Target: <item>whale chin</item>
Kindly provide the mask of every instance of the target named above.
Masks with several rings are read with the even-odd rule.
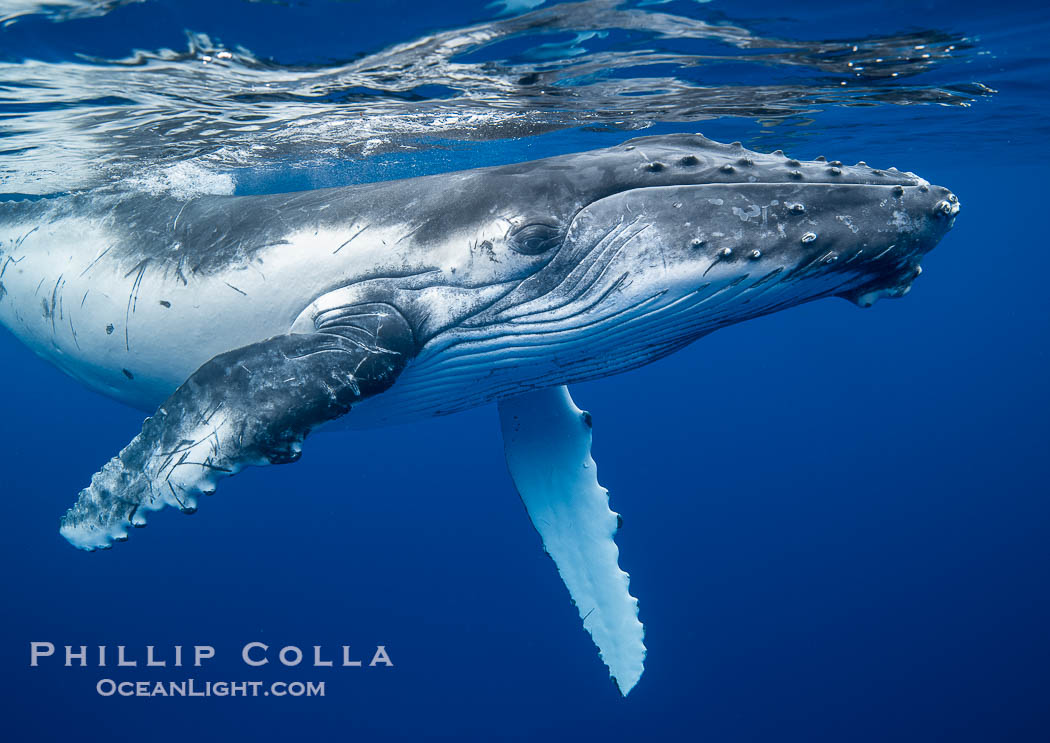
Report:
[[[899,274],[888,283],[884,281],[870,284],[836,295],[862,308],[870,308],[879,300],[885,298],[900,298],[909,293],[915,280],[922,272],[922,268],[916,263]]]

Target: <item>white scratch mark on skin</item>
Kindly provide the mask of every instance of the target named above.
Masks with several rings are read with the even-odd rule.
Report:
[[[177,229],[177,225],[180,217],[183,212],[190,202],[188,200],[180,209],[173,223],[172,228],[173,233]]]
[[[888,247],[873,258],[872,261],[877,260],[896,247],[896,243]]]

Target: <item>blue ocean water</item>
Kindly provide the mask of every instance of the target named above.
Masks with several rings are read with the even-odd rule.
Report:
[[[0,189],[9,199],[134,182],[146,190],[263,192],[309,188],[510,162],[614,144],[640,134],[691,131],[758,149],[912,170],[959,195],[963,211],[908,296],[862,311],[843,301],[823,300],[719,331],[663,361],[630,373],[573,387],[574,398],[595,416],[594,457],[624,526],[617,539],[646,628],[646,675],[625,700],[610,681],[508,479],[494,407],[393,428],[312,436],[296,465],[248,470],[230,480],[191,518],[164,512],[112,552],[85,554],[68,547],[56,522],[91,475],[139,430],[143,415],[83,388],[1,333],[3,412],[0,476],[7,532],[0,545],[7,599],[0,619],[4,740],[375,740],[1045,741],[1050,735],[1048,435],[1050,424],[1044,211],[1050,9],[1035,3],[970,4],[932,0],[870,4],[693,1],[566,4],[535,2],[147,2],[0,3]],[[130,698],[98,696],[97,681],[186,679],[326,682],[324,698]],[[29,666],[33,641],[127,649],[140,668]],[[148,644],[170,660],[173,646],[213,645],[216,656],[201,668],[142,669]],[[312,647],[337,660],[345,643],[366,668],[311,667]],[[239,655],[249,641],[271,645],[269,666],[248,670]],[[437,34],[455,54],[417,57],[410,43]],[[286,644],[304,648],[306,663],[285,669],[275,655]],[[395,666],[367,668],[377,644],[385,647]]]

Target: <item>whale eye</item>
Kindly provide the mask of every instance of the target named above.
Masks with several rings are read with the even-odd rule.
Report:
[[[557,227],[543,223],[529,223],[511,232],[508,238],[508,246],[515,251],[527,255],[539,255],[556,246],[560,242],[561,232]]]

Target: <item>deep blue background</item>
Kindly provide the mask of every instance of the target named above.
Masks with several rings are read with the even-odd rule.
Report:
[[[315,436],[296,466],[252,469],[229,481],[192,519],[167,511],[111,552],[88,555],[69,548],[57,534],[57,519],[95,470],[137,433],[143,415],[86,391],[2,333],[0,483],[5,511],[0,734],[7,740],[388,740],[1043,741],[1050,738],[1048,435],[1050,431],[1045,181],[1046,61],[1035,57],[1047,13],[1019,5],[990,11],[931,1],[880,14],[881,32],[931,26],[977,35],[994,57],[978,78],[1001,92],[964,110],[920,107],[826,110],[809,126],[768,130],[743,119],[704,123],[704,133],[806,158],[818,155],[909,169],[956,191],[963,208],[955,229],[929,257],[911,295],[862,311],[843,301],[823,301],[721,331],[645,370],[573,388],[577,403],[593,412],[599,476],[626,522],[617,540],[647,629],[647,672],[627,700],[618,697],[507,477],[493,407],[392,429]],[[95,645],[215,645],[219,656],[201,673],[27,666],[32,640]],[[93,686],[102,677],[326,680],[324,699],[101,699]],[[407,13],[354,2],[332,8],[360,18],[353,27],[325,29],[319,59],[342,44],[362,51],[490,14],[479,3],[412,5],[412,30],[377,21],[377,15]],[[362,655],[385,643],[396,668],[247,671],[238,660],[240,646],[256,639],[277,647],[349,644]],[[816,23],[829,36],[861,32],[874,11],[767,4],[732,10],[739,17],[781,17],[794,30]],[[618,141],[622,134],[567,133],[478,149],[482,159],[518,159]],[[242,5],[199,4],[190,26],[231,39]],[[277,30],[249,25],[235,41],[267,54]],[[77,26],[88,20],[39,28],[61,57]],[[179,46],[181,34],[151,25],[133,46]],[[131,25],[149,6],[120,9]]]

